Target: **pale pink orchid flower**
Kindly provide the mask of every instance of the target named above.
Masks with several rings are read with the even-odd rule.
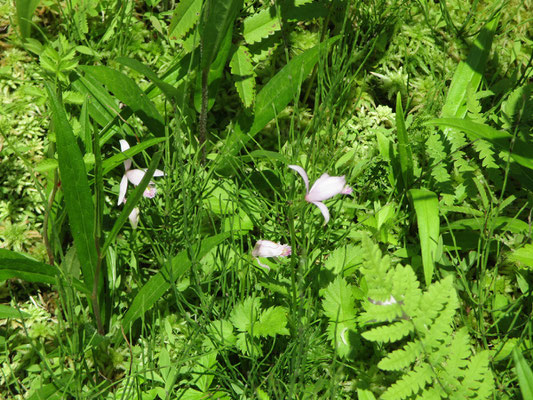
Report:
[[[259,257],[269,258],[274,257],[285,257],[291,255],[291,248],[289,245],[281,244],[267,240],[258,240],[252,252],[252,256],[255,257],[259,265],[269,271],[270,267],[259,260]]]
[[[139,220],[139,214],[140,212],[138,207],[135,207],[131,212],[129,215],[129,220],[133,230],[136,230]]]
[[[309,190],[309,180],[306,171],[301,167],[297,165],[289,165],[288,167],[294,170],[303,178],[306,188],[306,193],[305,200],[317,206],[325,219],[324,225],[328,223],[330,216],[328,207],[322,202],[333,197],[338,194],[351,194],[353,190],[350,186],[346,185],[346,181],[345,176],[331,176],[326,173],[322,174],[315,182]]]
[[[143,178],[147,170],[135,169],[131,169],[132,161],[131,159],[126,159],[124,162],[125,172],[120,183],[119,195],[118,204],[124,203],[128,185],[128,181],[132,183],[135,187],[139,184]],[[145,190],[142,196],[149,198],[153,198],[156,193],[155,183],[151,181]],[[121,151],[124,152],[130,148],[129,144],[124,140],[120,140]],[[160,170],[156,169],[153,176],[156,177],[164,176],[164,172]]]

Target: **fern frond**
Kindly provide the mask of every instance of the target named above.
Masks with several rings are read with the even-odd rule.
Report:
[[[415,362],[418,357],[422,354],[423,349],[420,341],[414,341],[410,342],[401,349],[393,351],[387,356],[378,363],[378,367],[381,369],[390,371],[395,370],[399,371],[405,368]]]
[[[389,325],[380,326],[363,333],[362,336],[369,341],[380,342],[380,343],[395,342],[401,339],[406,336],[413,331],[414,327],[411,321],[406,320],[402,320]]]
[[[381,397],[384,400],[400,400],[417,393],[429,383],[433,380],[433,374],[431,366],[426,363],[424,363],[408,373],[401,378],[385,391]]]

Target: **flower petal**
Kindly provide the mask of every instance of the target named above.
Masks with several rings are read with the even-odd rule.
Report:
[[[326,173],[324,173],[313,185],[306,197],[307,202],[320,202],[328,199],[338,194],[342,193],[346,185],[346,180],[344,176],[331,176]]]
[[[158,169],[156,169],[153,175],[154,177],[158,177],[166,175],[164,173],[164,172]]]
[[[149,185],[145,190],[143,193],[143,196],[147,198],[151,198],[155,197],[155,196],[157,192],[156,188],[153,186]]]
[[[268,265],[264,264],[257,258],[255,258],[257,261],[259,265],[260,266],[264,268],[268,271],[270,271],[270,267]]]
[[[137,227],[139,219],[139,208],[137,207],[135,207],[131,212],[129,215],[129,219],[133,229],[135,230]]]
[[[309,180],[306,171],[301,167],[297,165],[288,165],[288,167],[292,169],[298,173],[303,179],[306,187],[306,193],[310,192],[309,191]]]
[[[124,140],[120,140],[121,151],[124,152],[130,148],[129,144]],[[131,168],[132,160],[130,159],[126,159],[124,162],[125,170],[127,171]]]
[[[284,245],[267,240],[258,240],[251,254],[255,257],[266,257],[264,258],[273,257],[282,257],[287,256],[291,254],[291,247],[287,245]]]
[[[119,205],[124,202],[125,202],[125,197],[127,189],[128,183],[128,179],[126,175],[123,175],[122,179],[121,180],[119,188],[119,192],[118,205]]]
[[[349,187],[351,186],[346,185],[341,192],[341,194],[349,195],[350,194],[353,192],[353,188]]]
[[[125,174],[130,182],[134,185],[136,186],[140,183],[146,173],[142,170],[138,169],[134,169],[132,170],[127,170]]]
[[[320,202],[313,202],[311,203],[315,205],[318,207],[322,214],[324,218],[325,219],[324,224],[325,225],[329,222],[330,216],[329,210],[325,204]]]

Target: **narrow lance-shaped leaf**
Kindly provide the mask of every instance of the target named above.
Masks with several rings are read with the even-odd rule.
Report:
[[[54,130],[56,134],[56,139],[58,158],[58,162],[61,178],[61,185],[63,192],[72,235],[82,269],[84,281],[88,288],[92,288],[97,261],[97,255],[94,238],[94,205],[82,155],[63,107],[50,85],[46,83],[46,89],[48,93],[54,124]]]
[[[22,38],[26,38],[30,36],[32,24],[31,20],[34,12],[40,0],[16,0],[15,3],[16,10],[17,20]]]
[[[408,189],[412,183],[413,177],[413,167],[412,154],[407,134],[403,112],[401,94],[397,93],[396,114],[396,125],[398,141],[398,151],[402,178],[404,189]]]
[[[513,356],[515,364],[516,373],[518,377],[519,384],[523,399],[533,399],[533,373],[530,367],[520,351],[516,347],[513,351]]]
[[[442,109],[442,117],[452,117],[463,118],[466,114],[466,98],[468,90],[472,90],[477,91],[486,65],[495,31],[499,20],[499,12],[495,17],[484,26],[475,41],[474,46],[470,52],[466,61],[461,62],[457,68],[449,88],[445,103]]]
[[[430,284],[433,276],[435,259],[439,235],[439,214],[438,199],[435,193],[427,190],[417,189],[411,189],[408,193],[411,198],[416,214],[421,247],[424,274],[426,285]]]
[[[201,69],[207,69],[216,57],[227,32],[233,24],[238,14],[242,7],[243,0],[207,0],[204,4],[203,15],[200,27],[201,38],[202,42],[201,61]]]

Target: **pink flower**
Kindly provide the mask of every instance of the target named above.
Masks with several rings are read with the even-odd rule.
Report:
[[[132,164],[132,159],[128,159],[124,161],[125,173],[122,178],[120,185],[118,204],[124,203],[127,190],[128,182],[129,180],[135,187],[139,184],[143,178],[147,170],[135,169],[130,169]],[[152,198],[155,196],[156,192],[155,183],[151,181],[143,193],[143,197]],[[126,151],[130,148],[129,144],[124,140],[120,140],[120,144],[122,152]],[[153,176],[155,177],[164,176],[163,171],[156,169]]]
[[[320,178],[316,180],[310,190],[309,187],[309,180],[306,172],[302,167],[295,165],[289,165],[288,167],[294,170],[303,178],[306,188],[306,193],[305,200],[317,206],[323,215],[325,220],[324,224],[327,224],[330,218],[329,210],[326,205],[322,202],[338,194],[352,194],[353,189],[346,184],[345,176],[331,176],[326,173],[322,174]]]
[[[260,262],[258,257],[263,257],[267,258],[274,257],[285,257],[291,255],[291,247],[287,245],[277,243],[267,240],[258,240],[252,252],[252,256],[255,257],[259,265],[268,270],[270,270],[269,266]]]
[[[129,215],[130,224],[132,225],[133,230],[136,230],[138,224],[139,218],[139,208],[137,207],[135,207],[131,212]]]

